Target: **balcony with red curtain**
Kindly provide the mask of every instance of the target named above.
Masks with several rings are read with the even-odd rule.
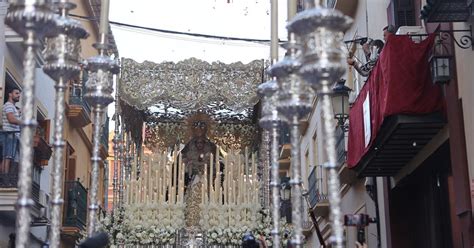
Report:
[[[428,61],[436,36],[432,35],[417,44],[408,36],[401,36],[391,35],[388,39],[378,61],[356,99],[351,108],[349,116],[349,130],[347,159],[348,167],[355,170],[359,176],[393,176],[418,154],[420,150],[434,138],[445,125],[444,111],[445,101],[440,85],[433,84]]]

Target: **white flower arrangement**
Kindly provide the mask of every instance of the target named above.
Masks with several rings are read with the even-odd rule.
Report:
[[[114,214],[109,214],[100,221],[101,228],[109,234],[110,241],[111,245],[117,246],[122,245],[172,245],[175,243],[177,232],[185,226],[184,219],[184,214],[185,208],[184,204],[138,204],[136,205],[127,205],[120,209],[117,209]],[[272,229],[272,220],[268,209],[262,209],[258,204],[232,205],[203,204],[201,215],[201,228],[206,231],[205,236],[209,245],[240,245],[245,234],[250,232],[257,238],[266,242],[269,247],[272,243],[271,231]],[[286,244],[287,240],[291,237],[291,226],[283,220],[280,226],[280,232],[282,244]]]
[[[184,216],[184,206],[179,206],[175,205],[171,206],[154,204],[139,204],[132,206],[125,206],[124,208],[116,210],[115,214],[110,214],[101,220],[101,229],[107,232],[112,245],[157,245],[174,244],[177,231],[184,226],[184,222],[181,217]]]

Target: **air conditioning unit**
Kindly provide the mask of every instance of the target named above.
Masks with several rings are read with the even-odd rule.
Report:
[[[419,42],[425,38],[427,37],[425,36],[416,36],[419,35],[426,35],[426,31],[424,27],[422,26],[402,26],[397,30],[396,35],[415,35],[411,37],[413,41],[418,43]]]

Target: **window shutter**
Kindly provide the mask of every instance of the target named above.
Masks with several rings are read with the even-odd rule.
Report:
[[[397,27],[404,26],[416,26],[416,14],[414,0],[396,0],[395,6],[395,11],[394,15],[395,19],[395,23]]]

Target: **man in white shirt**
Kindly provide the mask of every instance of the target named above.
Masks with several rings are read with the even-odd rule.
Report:
[[[21,116],[21,112],[19,108],[15,105],[20,100],[21,90],[17,88],[12,88],[7,90],[8,98],[7,102],[3,105],[2,118],[2,127],[3,131],[8,131],[3,134],[3,162],[2,167],[0,173],[6,174],[10,172],[10,166],[11,160],[15,159],[18,151],[18,140],[20,132]]]

